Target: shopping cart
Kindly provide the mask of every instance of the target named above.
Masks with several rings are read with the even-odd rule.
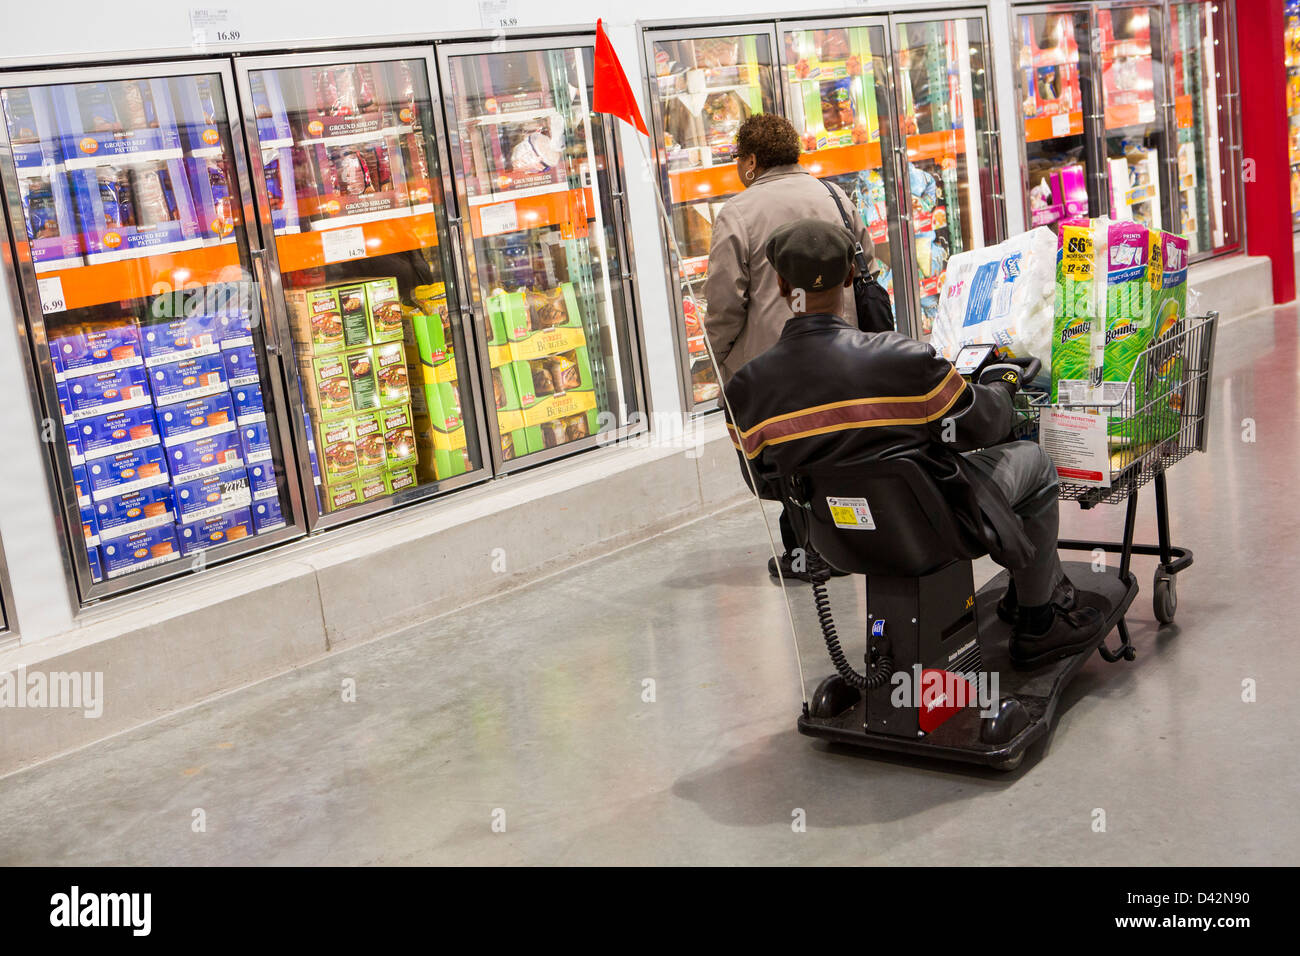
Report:
[[[1218,312],[1181,319],[1139,356],[1126,383],[1105,383],[1102,402],[1053,404],[1046,394],[1024,396],[1020,406],[1022,421],[1019,433],[1028,436],[1036,429],[1041,433],[1049,410],[1088,414],[1106,418],[1110,473],[1091,475],[1085,480],[1065,469],[1060,485],[1059,498],[1077,501],[1083,509],[1127,500],[1123,541],[1060,540],[1061,550],[1120,553],[1119,579],[1127,585],[1135,583],[1130,568],[1133,554],[1157,556],[1160,560],[1154,575],[1153,611],[1160,624],[1172,623],[1177,609],[1176,575],[1193,564],[1192,550],[1174,546],[1170,539],[1166,470],[1191,453],[1205,450],[1208,436],[1208,410]],[[1154,482],[1158,544],[1134,544],[1139,488]],[[1108,661],[1133,660],[1136,655],[1123,616],[1117,625],[1121,645],[1115,652],[1101,644],[1098,652]]]

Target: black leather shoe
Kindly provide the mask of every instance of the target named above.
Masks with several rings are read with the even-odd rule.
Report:
[[[1001,620],[1014,626],[1018,623],[1019,608],[1014,579],[1012,577],[1003,596],[997,604],[996,613]],[[1077,600],[1074,586],[1067,576],[1063,575],[1054,590],[1049,603],[1068,611],[1075,608]]]
[[[1009,644],[1009,655],[1014,666],[1019,669],[1030,669],[1095,648],[1105,636],[1105,617],[1096,607],[1078,606],[1069,610],[1054,605],[1051,624],[1044,632],[1031,634],[1022,632],[1018,626]]]

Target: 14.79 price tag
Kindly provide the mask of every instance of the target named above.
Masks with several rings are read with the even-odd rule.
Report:
[[[333,263],[363,258],[367,255],[366,243],[363,228],[359,226],[333,230],[322,233],[322,249],[325,263]]]

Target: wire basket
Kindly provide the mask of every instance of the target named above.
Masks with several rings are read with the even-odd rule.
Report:
[[[1138,356],[1127,382],[1102,383],[1101,401],[1081,404],[1050,403],[1050,394],[1023,397],[1018,409],[1022,417],[1018,432],[1026,437],[1037,429],[1042,411],[1050,407],[1106,417],[1110,460],[1110,487],[1061,480],[1059,498],[1079,501],[1084,507],[1121,501],[1179,460],[1206,447],[1211,376],[1218,312],[1205,315],[1184,317]]]

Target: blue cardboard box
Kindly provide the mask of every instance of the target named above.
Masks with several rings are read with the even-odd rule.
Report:
[[[79,449],[84,458],[92,460],[116,453],[158,444],[161,440],[153,409],[147,405],[136,408],[96,416],[84,419],[75,426]]]
[[[94,506],[94,518],[101,543],[151,528],[175,523],[176,518],[171,489],[166,484],[127,492],[123,494],[113,495],[96,502]]]
[[[264,421],[266,417],[264,399],[262,387],[260,382],[231,387],[231,394],[234,404],[236,418],[241,424],[249,422]]]
[[[122,323],[62,334],[50,339],[49,346],[58,382],[85,375],[102,373],[142,364],[142,349],[139,328],[132,323]]]
[[[218,318],[212,314],[200,314],[166,319],[145,324],[141,330],[142,349],[147,367],[219,352],[220,327]]]
[[[151,403],[145,370],[141,364],[105,372],[82,375],[68,381],[68,391],[72,418],[78,422],[82,419],[143,406]]]
[[[178,548],[174,524],[167,524],[133,533],[104,543],[100,548],[104,573],[110,579],[124,574],[176,560],[181,556]]]
[[[241,469],[234,469],[200,478],[174,483],[173,490],[177,511],[177,521],[182,524],[204,519],[232,510],[249,507],[252,500],[247,473]]]
[[[89,481],[89,492],[95,502],[132,491],[167,484],[169,477],[163,450],[160,446],[151,446],[112,454],[86,463],[84,467]]]
[[[155,410],[164,445],[170,446],[182,442],[233,431],[236,427],[234,409],[229,392],[223,392],[167,405]]]
[[[250,345],[244,345],[222,350],[222,355],[225,366],[227,380],[230,387],[255,383],[259,381],[257,358],[254,348]]]
[[[248,508],[231,511],[191,523],[176,526],[180,542],[182,554],[189,555],[198,551],[234,541],[249,538],[253,533],[251,516]]]
[[[155,405],[160,406],[187,401],[227,391],[224,365],[220,354],[208,354],[156,366],[149,370],[149,382]]]
[[[199,478],[244,467],[242,446],[238,434],[233,431],[197,439],[179,442],[167,448],[167,461],[174,482]]]
[[[259,534],[286,526],[287,522],[283,516],[278,495],[268,497],[255,503],[252,508],[252,515],[255,531]]]

